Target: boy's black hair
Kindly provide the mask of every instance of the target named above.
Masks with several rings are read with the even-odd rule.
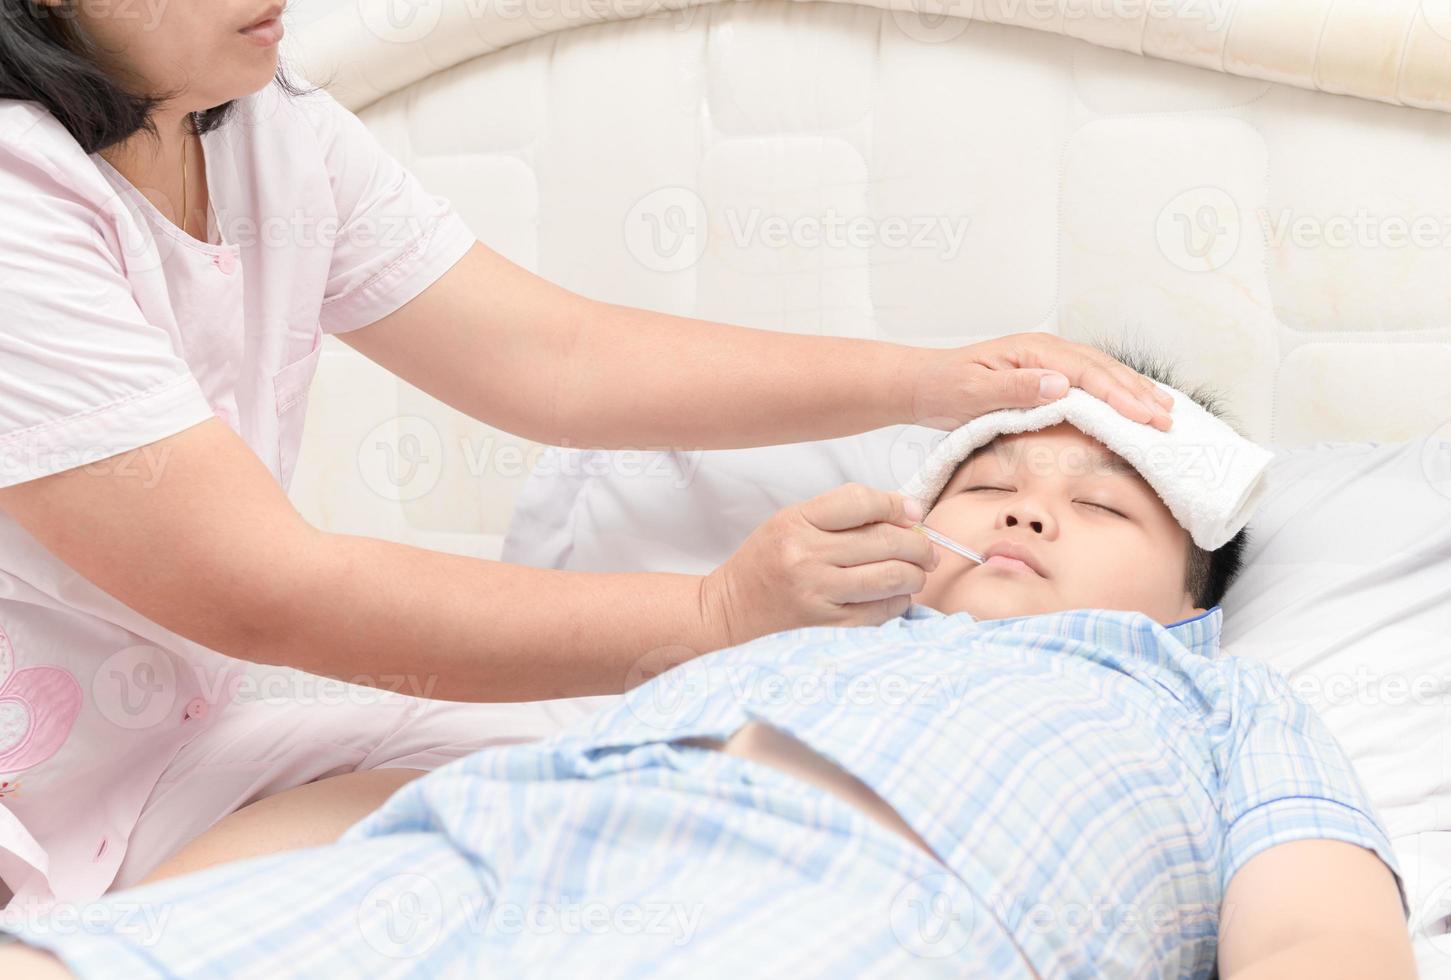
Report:
[[[1248,540],[1248,528],[1243,528],[1221,547],[1208,552],[1189,538],[1185,580],[1185,589],[1197,607],[1208,609],[1221,601],[1230,584],[1243,568],[1244,556]],[[1224,406],[1221,393],[1211,388],[1201,385],[1190,388],[1179,382],[1173,362],[1147,347],[1135,347],[1109,340],[1098,340],[1091,345],[1143,376],[1182,392],[1212,415],[1234,428],[1239,429],[1238,423]]]
[[[1198,546],[1185,530],[1188,543],[1184,588],[1198,608],[1208,609],[1220,603],[1230,584],[1242,569],[1248,538],[1248,528],[1244,528],[1218,549],[1208,551]],[[1200,386],[1190,389],[1179,382],[1173,363],[1146,347],[1133,348],[1116,341],[1092,341],[1091,346],[1114,358],[1138,373],[1157,382],[1179,390],[1210,413],[1238,430],[1239,426],[1223,405],[1222,396],[1211,388]],[[959,468],[993,443],[989,442],[975,450],[959,463]]]
[[[0,98],[37,102],[50,112],[71,134],[87,154],[98,152],[144,130],[156,137],[152,113],[178,93],[138,93],[126,90],[100,65],[93,43],[78,26],[68,0],[55,8],[33,0],[0,0]],[[192,127],[199,135],[220,127],[234,111],[234,100],[192,115]],[[287,94],[295,96],[316,90],[295,87],[279,63],[274,82]]]

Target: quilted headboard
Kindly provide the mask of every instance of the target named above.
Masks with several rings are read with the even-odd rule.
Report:
[[[1170,350],[1192,381],[1217,384],[1251,437],[1272,443],[1406,439],[1451,428],[1451,4],[1430,0],[1279,0],[1157,3],[984,0],[926,7],[795,2],[562,4],[553,0],[416,3],[400,19],[391,0],[361,0],[298,31],[289,59],[305,78],[325,81],[434,192],[450,197],[482,241],[537,273],[600,300],[748,326],[946,347],[1019,330],[1046,330],[1074,339],[1126,336]],[[292,495],[306,516],[321,526],[494,558],[537,447],[442,406],[328,337]]]

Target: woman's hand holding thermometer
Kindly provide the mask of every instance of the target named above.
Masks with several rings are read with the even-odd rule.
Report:
[[[738,644],[772,632],[815,625],[879,625],[903,613],[941,559],[929,540],[911,530],[924,516],[919,505],[900,494],[850,482],[797,505],[784,508],[756,529],[729,559],[702,580],[702,612],[724,645]]]

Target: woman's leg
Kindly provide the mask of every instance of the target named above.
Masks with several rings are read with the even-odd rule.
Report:
[[[18,980],[68,980],[73,976],[52,953],[31,947],[17,945],[0,949],[0,975]]]
[[[343,831],[382,804],[398,788],[424,773],[419,769],[389,768],[345,773],[286,790],[245,806],[220,820],[213,827],[188,843],[138,883],[142,885],[236,860],[334,842]]]
[[[316,692],[305,685],[282,689],[293,696],[235,703],[202,736],[182,749],[148,800],[128,840],[125,858],[109,890],[113,892],[223,861],[334,840],[342,830],[374,808],[409,779],[485,747],[531,740],[551,734],[562,725],[543,704],[531,703],[487,705],[429,701],[307,677],[308,684],[333,684]]]
[[[78,911],[74,908],[7,919],[7,929],[32,948],[52,951],[68,973],[85,978],[147,978],[208,976],[358,976],[379,979],[458,974],[481,908],[488,908],[492,899],[472,862],[440,834],[403,832],[235,862],[106,896]],[[21,967],[48,970],[37,977],[61,977],[55,962],[9,947],[0,947],[0,976],[24,978]]]

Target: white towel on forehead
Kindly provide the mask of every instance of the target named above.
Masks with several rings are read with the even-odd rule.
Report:
[[[1059,400],[1030,409],[1006,409],[985,414],[951,431],[936,445],[919,470],[898,491],[921,502],[925,510],[930,509],[960,463],[969,453],[1000,435],[1042,429],[1065,421],[1092,437],[1136,468],[1199,547],[1209,551],[1221,547],[1247,524],[1266,491],[1265,474],[1273,453],[1247,439],[1176,388],[1157,384],[1174,398],[1171,428],[1167,432],[1126,418],[1111,406],[1076,386]]]

